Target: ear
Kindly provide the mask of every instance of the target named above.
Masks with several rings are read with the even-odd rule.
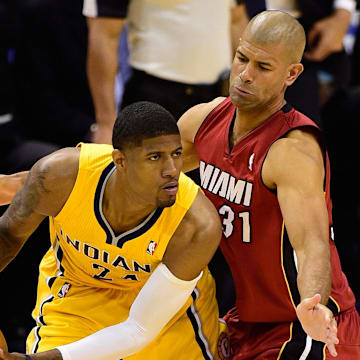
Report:
[[[114,149],[112,153],[113,162],[118,169],[118,170],[122,170],[125,168],[126,164],[126,159],[124,153],[122,152],[118,149]]]
[[[303,71],[304,70],[304,66],[300,63],[295,63],[297,64],[291,64],[288,68],[288,72],[285,81],[286,86],[289,86],[293,84],[298,77]]]

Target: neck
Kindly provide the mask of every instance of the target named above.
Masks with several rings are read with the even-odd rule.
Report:
[[[233,130],[231,138],[234,145],[243,137],[260,125],[272,115],[282,108],[287,102],[282,98],[282,99],[274,103],[253,109],[249,110],[244,110],[238,107],[237,108],[236,116]]]
[[[142,202],[135,194],[130,191],[126,183],[116,171],[115,171],[107,182],[105,189],[102,206],[103,212],[107,220],[115,232],[120,233],[132,229],[138,225],[156,209],[156,206],[152,204]]]

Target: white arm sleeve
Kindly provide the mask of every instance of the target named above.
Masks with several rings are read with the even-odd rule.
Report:
[[[185,303],[191,294],[197,282],[201,277],[203,272],[196,278],[190,281],[186,281],[179,279],[172,274],[165,264],[160,263],[142,288],[131,307],[129,315],[126,321],[103,329],[76,342],[67,345],[56,347],[61,352],[63,360],[76,360],[80,359],[95,360],[117,360],[121,358],[129,356],[139,351],[154,339],[169,321]]]

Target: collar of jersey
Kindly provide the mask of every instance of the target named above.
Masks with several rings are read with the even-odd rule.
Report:
[[[94,211],[98,222],[105,232],[106,234],[106,243],[111,244],[120,248],[128,241],[136,238],[140,236],[149,230],[156,222],[158,220],[164,209],[165,208],[158,208],[153,211],[144,221],[134,228],[127,231],[118,235],[116,235],[104,216],[102,209],[102,203],[105,187],[107,182],[111,175],[116,169],[115,165],[112,161],[103,171],[101,175],[96,189],[94,201]]]

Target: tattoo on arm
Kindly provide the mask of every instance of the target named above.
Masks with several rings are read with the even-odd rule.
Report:
[[[31,173],[27,179],[22,189],[21,188],[4,214],[0,219],[0,271],[14,258],[30,235],[42,220],[43,216],[36,212],[41,196],[50,192],[45,185],[45,178],[47,170],[34,167]]]

